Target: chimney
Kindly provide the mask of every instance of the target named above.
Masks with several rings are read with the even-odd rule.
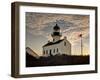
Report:
[[[67,38],[65,35],[64,37],[65,41]]]

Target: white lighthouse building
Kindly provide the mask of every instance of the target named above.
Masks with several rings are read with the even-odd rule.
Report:
[[[53,28],[53,33],[51,35],[53,39],[53,41],[48,41],[48,43],[44,45],[43,46],[43,56],[47,57],[48,56],[60,55],[64,54],[67,55],[71,55],[71,44],[67,39],[65,36],[62,40],[61,37],[62,35],[60,31],[60,27],[56,24]]]

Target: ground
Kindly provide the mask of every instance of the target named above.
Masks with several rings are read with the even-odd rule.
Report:
[[[46,57],[42,57],[38,58],[38,59],[32,56],[27,53],[26,54],[26,67],[31,67],[44,66],[55,66],[60,65],[58,66],[63,65],[76,65],[85,64],[89,64],[89,56],[74,56],[62,55],[58,55]]]

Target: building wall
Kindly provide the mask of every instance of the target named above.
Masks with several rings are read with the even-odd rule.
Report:
[[[63,41],[59,44],[60,48],[60,53],[63,54],[71,55],[71,45],[68,40],[65,40]]]
[[[53,45],[51,45],[49,46],[43,47],[43,53],[45,51],[44,57],[45,56],[49,56],[50,54],[50,48],[51,50],[52,55],[54,55],[58,54],[57,49],[58,47],[59,49],[59,45],[57,44]],[[55,48],[55,53],[54,51]],[[48,55],[47,53],[48,51]]]
[[[50,56],[50,51],[51,49],[51,54],[54,55],[58,54],[59,55],[64,54],[71,55],[71,45],[68,40],[64,39],[64,41],[60,42],[60,43],[48,46],[43,47],[43,55],[46,56]],[[66,47],[64,44],[66,41]],[[58,48],[58,52],[57,50]],[[45,51],[45,52],[44,53],[44,51]]]
[[[57,41],[61,39],[60,38],[59,36],[53,36],[54,43],[55,42]]]

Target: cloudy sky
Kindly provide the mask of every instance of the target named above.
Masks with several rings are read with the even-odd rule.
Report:
[[[34,50],[37,54],[42,55],[42,46],[48,42],[48,40],[52,41],[51,33],[53,32],[53,28],[56,24],[56,22],[59,26],[61,30],[62,34],[62,39],[65,35],[69,41],[72,45],[72,54],[75,55],[80,55],[81,53],[81,47],[79,34],[82,33],[83,37],[83,54],[85,55],[89,54],[89,16],[87,15],[77,15],[73,14],[75,15],[69,14],[58,14],[44,13],[40,13],[26,12],[26,47],[29,47]]]

